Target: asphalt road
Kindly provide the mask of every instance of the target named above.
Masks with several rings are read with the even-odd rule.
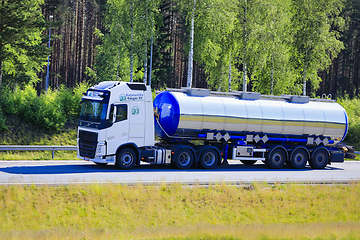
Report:
[[[0,161],[0,184],[21,184],[52,185],[75,184],[100,183],[110,183],[133,184],[139,183],[146,184],[176,182],[186,184],[195,184],[230,183],[239,184],[252,183],[258,181],[272,183],[276,182],[315,183],[342,183],[360,180],[360,162],[352,161],[348,161],[344,163],[334,163],[321,170],[315,170],[306,165],[306,169],[296,170],[286,167],[279,170],[268,169],[260,162],[252,166],[247,166],[242,164],[238,161],[229,161],[231,165],[219,167],[211,170],[194,169],[184,170],[173,169],[169,166],[160,166],[142,165],[128,171],[118,170],[114,165],[102,166],[98,166],[91,162],[79,161]]]

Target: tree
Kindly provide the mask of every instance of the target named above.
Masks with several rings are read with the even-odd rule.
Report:
[[[234,46],[237,56],[238,66],[242,68],[242,91],[258,91],[264,94],[268,94],[273,92],[271,89],[277,88],[286,84],[285,86],[292,86],[289,76],[290,69],[288,64],[288,45],[291,41],[292,36],[285,26],[289,23],[291,14],[288,0],[281,1],[273,0],[240,0],[237,5],[238,13],[236,17],[234,39],[238,43]],[[282,91],[289,92],[287,88],[282,86]]]
[[[340,12],[343,6],[343,0],[293,0],[292,3],[293,14],[292,21],[292,29],[294,29],[294,40],[292,52],[294,68],[298,70],[303,82],[303,95],[306,95],[306,83],[308,79],[311,81],[311,85],[315,91],[318,87],[321,80],[318,74],[319,71],[324,69],[330,65],[332,58],[336,57],[337,55],[343,47],[343,45],[338,36],[336,31],[331,28],[331,24],[338,20]]]
[[[1,0],[0,3],[0,89],[2,84],[3,73],[7,74],[18,75],[19,69],[27,78],[27,82],[37,77],[36,74],[46,62],[46,45],[41,45],[41,35],[45,28],[45,23],[44,18],[42,15],[40,5],[43,4],[43,0]]]
[[[105,17],[105,26],[107,32],[103,33],[103,44],[99,49],[99,54],[97,57],[97,65],[96,70],[100,72],[101,78],[107,77],[107,80],[124,80],[131,81],[140,79],[144,79],[144,72],[147,73],[148,49],[148,44],[146,43],[151,41],[151,36],[154,31],[153,27],[160,2],[159,0],[149,0],[145,1],[139,0],[108,0],[108,11]]]
[[[235,12],[233,8],[235,1],[215,0],[196,0],[196,8],[194,8],[194,1],[180,1],[182,12],[187,15],[187,18],[190,28],[192,27],[193,17],[194,15],[194,26],[195,30],[194,47],[194,59],[204,67],[208,77],[207,81],[212,89],[217,90],[222,87],[226,89],[227,81],[225,84],[225,79],[227,79],[228,74],[224,73],[229,69],[230,52],[233,44],[231,36],[234,30]],[[233,70],[232,76],[237,77],[237,71]],[[189,47],[191,50],[191,43]],[[186,49],[185,52],[189,52]]]
[[[294,74],[295,74],[294,70],[290,64],[290,48],[293,41],[292,32],[289,27],[292,14],[291,13],[291,0],[266,0],[268,1],[263,1],[258,10],[259,15],[257,17],[258,20],[253,35],[254,38],[261,43],[252,54],[252,56],[258,56],[253,60],[257,63],[252,71],[252,83],[254,91],[258,91],[264,94],[298,94],[298,88],[294,85],[295,79]]]
[[[278,26],[271,26],[272,30],[269,29],[269,25],[279,25],[280,18],[286,14],[283,14],[276,19],[271,20],[271,13],[268,7],[274,8],[274,14],[279,14],[281,3],[277,2],[276,4],[271,1],[247,0],[233,0],[229,1],[219,0],[212,1],[204,0],[200,0],[196,9],[195,28],[196,35],[195,42],[195,59],[199,62],[203,63],[208,75],[208,82],[211,87],[216,90],[223,89],[230,89],[230,84],[232,89],[246,91],[248,85],[253,87],[251,90],[261,90],[266,88],[256,88],[266,82],[258,76],[271,76],[269,69],[274,70],[274,67],[279,65],[274,56],[280,49],[282,54],[287,48],[273,49],[284,40],[280,38],[285,36],[283,26],[280,30],[274,29]],[[271,53],[273,53],[272,63],[271,60]],[[272,64],[273,68],[267,67]],[[242,81],[242,88],[240,85]]]
[[[194,0],[193,9],[191,18],[191,22],[190,39],[190,48],[188,56],[188,66],[187,83],[187,87],[190,88],[192,87],[193,68],[193,63],[194,39],[194,22],[196,6],[196,0]]]
[[[63,84],[69,87],[74,87],[79,83],[85,81],[89,81],[93,82],[93,70],[95,57],[97,52],[96,47],[100,42],[94,33],[96,28],[102,29],[102,23],[101,18],[106,0],[46,0],[42,6],[42,12],[47,20],[51,14],[53,17],[51,24],[51,49],[50,74],[49,85],[53,88],[58,88]],[[42,78],[42,82],[36,85],[39,94],[44,86],[46,71],[45,69],[38,73],[39,78]],[[48,37],[48,28],[43,33],[45,37]]]
[[[309,76],[314,90],[319,82],[318,71],[327,67],[332,59],[341,50],[341,43],[338,39],[337,33],[330,28],[332,23],[339,21],[338,17],[341,7],[341,0],[321,1],[309,0],[287,0],[283,1],[275,0],[233,0],[228,1],[220,0],[209,1],[205,0],[198,0],[195,13],[195,32],[196,32],[194,53],[196,61],[202,63],[208,75],[208,83],[215,89],[227,89],[230,84],[227,77],[230,70],[233,77],[233,89],[257,91],[267,94],[275,94],[287,93],[296,94],[300,93],[300,85],[297,80],[302,76],[304,80]],[[191,0],[180,1],[187,14],[188,23],[191,18]],[[228,67],[230,62],[230,57],[233,68]],[[242,86],[234,87],[242,81]],[[238,77],[242,74],[242,80]]]
[[[360,61],[360,26],[359,22],[360,16],[360,1],[356,0],[347,0],[344,7],[341,12],[339,20],[332,23],[331,28],[340,32],[340,39],[344,45],[344,49],[339,53],[338,57],[334,58],[330,66],[325,70],[321,72],[322,80],[321,88],[319,88],[318,93],[320,95],[324,93],[337,97],[347,95],[351,98],[359,96],[359,91]],[[345,20],[343,25],[341,20]]]

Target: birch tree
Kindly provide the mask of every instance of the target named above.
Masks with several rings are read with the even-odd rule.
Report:
[[[233,34],[235,15],[233,8],[234,1],[216,0],[197,0],[196,5],[194,21],[195,22],[194,27],[195,36],[194,41],[194,54],[193,58],[199,63],[204,65],[205,70],[208,75],[208,82],[211,88],[215,90],[220,88],[224,89],[228,89],[228,74],[231,46],[230,48],[232,38],[228,36]],[[232,76],[237,77],[238,75],[236,69],[232,71]],[[188,15],[188,20],[192,22],[192,15]],[[187,6],[193,6],[193,2],[189,1]],[[189,8],[188,12],[190,12],[190,7]]]
[[[160,2],[159,0],[108,0],[108,12],[106,15],[106,21],[105,25],[108,32],[104,34],[104,42],[101,47],[97,62],[97,70],[110,78],[105,80],[118,79],[128,81],[136,81],[141,79],[146,82],[144,75],[147,75],[147,62],[148,46],[147,42],[150,42],[152,33],[154,32],[153,27],[156,16],[159,12],[158,9]]]
[[[194,43],[194,24],[196,5],[196,0],[194,0],[192,13],[191,20],[190,40],[190,48],[188,56],[188,64],[187,83],[187,87],[190,88],[192,87],[192,81],[193,69],[193,65]]]
[[[294,94],[298,93],[298,89],[294,84],[296,78],[294,74],[294,70],[290,64],[290,47],[293,41],[291,28],[289,27],[292,14],[290,6],[291,4],[291,0],[264,0],[258,9],[259,14],[254,33],[253,34],[254,38],[260,43],[256,49],[252,52],[252,56],[258,56],[254,59],[257,63],[252,70],[252,79],[253,91],[257,91],[266,94],[281,94],[285,93],[290,94]]]
[[[293,15],[291,28],[295,29],[293,49],[293,61],[294,67],[300,71],[303,84],[303,89],[302,94],[306,95],[308,91],[306,91],[307,81],[311,80],[311,86],[315,89],[317,89],[321,80],[318,75],[318,71],[326,68],[331,62],[331,58],[335,57],[343,47],[342,43],[338,38],[337,32],[331,29],[331,25],[336,18],[339,18],[340,11],[343,6],[343,0],[293,0],[292,3]]]

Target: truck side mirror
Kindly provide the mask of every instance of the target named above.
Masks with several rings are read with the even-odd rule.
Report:
[[[112,117],[112,123],[115,123],[116,121],[116,117],[117,107],[115,106],[113,107],[112,116],[109,117]]]
[[[115,107],[114,104],[111,104],[109,114],[109,121],[108,119],[109,123],[113,123],[115,122],[114,118],[116,115],[114,109],[115,111]]]

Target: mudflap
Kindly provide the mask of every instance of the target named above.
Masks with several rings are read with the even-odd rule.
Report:
[[[333,162],[340,162],[340,163],[344,162],[345,154],[341,152],[332,152],[330,157],[330,161]]]

